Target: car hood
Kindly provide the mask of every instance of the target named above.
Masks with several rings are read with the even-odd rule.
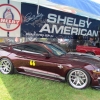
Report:
[[[93,65],[100,68],[100,58],[93,55],[82,53],[72,52],[68,52],[70,53],[67,53],[66,57],[70,58],[68,59],[72,61],[77,61],[83,63]]]

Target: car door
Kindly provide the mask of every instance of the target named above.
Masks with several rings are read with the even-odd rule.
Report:
[[[58,68],[60,70],[58,67],[58,63],[54,61],[55,59],[54,57],[46,58],[44,54],[44,53],[48,53],[49,52],[42,47],[38,45],[34,44],[26,44],[21,46],[22,49],[23,50],[19,51],[17,49],[16,54],[19,58],[20,59],[19,62],[20,60],[19,64],[20,63],[19,67],[20,65],[19,69],[23,69],[24,70],[19,70],[21,71],[25,70],[23,71],[39,74],[45,75],[49,76],[47,75],[54,77],[52,76],[56,77],[60,75],[57,73]]]

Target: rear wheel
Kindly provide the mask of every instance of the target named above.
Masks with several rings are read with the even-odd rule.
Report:
[[[4,74],[10,74],[14,73],[14,69],[12,64],[10,60],[6,58],[4,58],[0,60],[0,71]]]
[[[73,87],[77,89],[83,89],[89,86],[90,84],[90,80],[91,80],[90,76],[85,70],[81,69],[74,69],[70,70],[67,76],[68,83]]]

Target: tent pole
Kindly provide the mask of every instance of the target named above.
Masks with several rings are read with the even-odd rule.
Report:
[[[37,15],[39,12],[39,0],[38,1],[38,5],[37,10]]]
[[[9,30],[7,33],[7,37],[9,37]],[[10,4],[10,0],[8,0],[8,4]]]

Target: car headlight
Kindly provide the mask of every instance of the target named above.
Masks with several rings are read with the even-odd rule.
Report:
[[[99,68],[95,70],[98,72],[100,72],[100,69]]]
[[[100,68],[96,68],[98,69],[93,70],[94,73],[100,73]]]

